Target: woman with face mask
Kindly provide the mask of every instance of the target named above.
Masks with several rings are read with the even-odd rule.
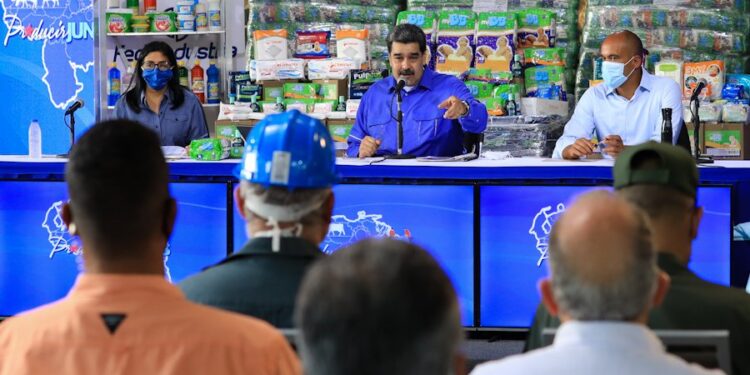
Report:
[[[178,69],[175,53],[168,44],[158,41],[147,43],[140,52],[132,78],[127,91],[118,101],[115,107],[116,117],[137,121],[150,128],[160,136],[162,146],[175,146],[186,147],[193,139],[208,138],[208,129],[203,109],[199,100],[192,92],[179,84]]]

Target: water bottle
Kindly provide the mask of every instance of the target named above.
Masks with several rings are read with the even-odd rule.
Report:
[[[514,96],[511,92],[508,95],[508,100],[506,104],[506,110],[507,116],[516,116],[518,115],[517,106]]]
[[[672,115],[672,108],[662,108],[662,117],[661,142],[664,143],[673,144],[673,131],[671,119]]]
[[[215,61],[211,61],[209,67],[206,72],[207,78],[207,103],[212,104],[220,104],[220,99],[219,86],[220,78],[219,69],[215,66]]]
[[[32,158],[37,159],[42,157],[42,138],[41,129],[38,120],[34,119],[31,123],[28,130],[29,138],[29,157]]]
[[[110,64],[110,68],[108,74],[108,106],[114,106],[119,98],[121,93],[121,73],[114,62]]]

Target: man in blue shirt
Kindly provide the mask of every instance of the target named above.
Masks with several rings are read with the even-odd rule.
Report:
[[[437,73],[425,67],[426,40],[424,32],[416,25],[402,24],[395,27],[388,39],[389,59],[393,72],[393,76],[380,80],[370,87],[363,97],[348,142],[348,157],[365,157],[394,154],[397,150],[396,95],[395,90],[398,80],[405,80],[405,85],[402,90],[403,134],[403,153],[415,156],[455,156],[463,153],[463,132],[480,133],[487,127],[487,113],[485,105],[476,100],[465,85],[455,77]]]
[[[643,67],[644,57],[646,53],[639,37],[629,31],[621,31],[609,35],[602,44],[600,52],[604,62],[602,68],[604,83],[588,89],[581,98],[570,121],[566,125],[563,136],[558,140],[553,154],[553,158],[576,159],[590,155],[601,148],[604,154],[615,157],[621,153],[626,145],[635,145],[651,140],[660,141],[662,120],[661,108],[672,108],[673,145],[677,140],[682,124],[682,94],[680,85],[668,78],[652,76]],[[598,139],[599,145],[591,140],[593,134]]]

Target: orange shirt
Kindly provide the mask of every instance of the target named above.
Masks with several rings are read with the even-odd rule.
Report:
[[[301,367],[296,356],[282,335],[270,325],[260,320],[195,304],[186,300],[179,289],[158,276],[142,275],[105,275],[81,274],[66,298],[7,320],[0,324],[0,375],[17,374],[255,374],[293,375],[301,374]]]

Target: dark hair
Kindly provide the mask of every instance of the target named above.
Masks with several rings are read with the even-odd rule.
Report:
[[[141,98],[146,89],[147,85],[143,77],[142,67],[146,56],[153,52],[160,52],[165,55],[172,67],[173,75],[167,85],[173,103],[172,109],[178,108],[184,103],[185,97],[184,89],[179,82],[179,69],[177,65],[176,55],[173,50],[167,43],[159,41],[154,41],[145,45],[141,51],[139,56],[125,96],[126,102],[129,108],[136,113],[141,113]]]
[[[426,37],[424,31],[419,27],[412,24],[405,23],[397,25],[389,35],[387,39],[387,47],[390,54],[394,42],[406,44],[413,43],[418,43],[421,54],[426,52]]]
[[[144,239],[163,229],[166,205],[169,198],[168,187],[168,171],[157,134],[136,122],[125,120],[113,120],[96,124],[82,136],[72,149],[65,173],[73,219],[83,239],[89,238],[113,253],[97,255],[108,257],[126,257],[138,251]]]
[[[304,279],[298,295],[295,321],[301,331],[300,348],[306,375],[332,375],[357,374],[366,375],[447,374],[452,367],[454,356],[461,339],[461,329],[457,299],[452,284],[438,263],[424,250],[412,244],[391,239],[369,240],[356,243],[321,260],[311,268]]]

